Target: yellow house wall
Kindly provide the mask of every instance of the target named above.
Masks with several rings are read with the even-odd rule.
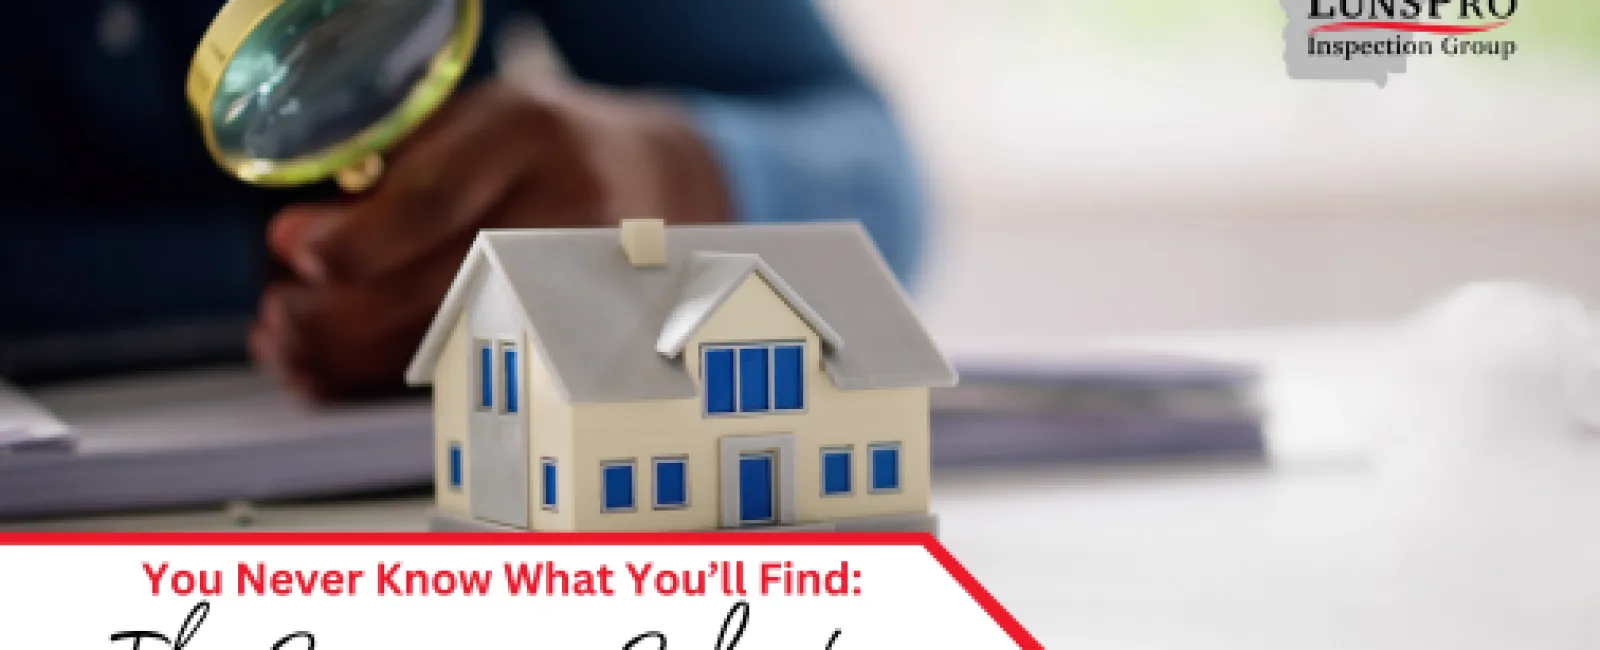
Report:
[[[693,377],[700,378],[701,344],[773,341],[805,341],[806,411],[796,414],[706,417],[701,398],[630,403],[576,405],[572,411],[572,448],[575,467],[568,473],[576,484],[565,495],[579,497],[572,525],[582,530],[686,530],[715,528],[721,526],[720,441],[724,436],[779,433],[793,434],[795,440],[794,483],[797,523],[817,522],[850,517],[926,513],[929,507],[928,389],[836,391],[822,369],[818,337],[764,280],[752,274],[698,330],[685,349],[685,362]],[[688,457],[689,507],[676,510],[653,510],[653,458],[658,456]],[[636,462],[636,512],[602,513],[600,483],[602,461],[630,458]],[[868,444],[894,441],[901,445],[901,491],[893,494],[868,494]],[[821,497],[820,449],[835,446],[852,447],[853,492],[850,496]]]
[[[470,515],[470,501],[467,488],[470,484],[469,421],[473,381],[471,376],[468,337],[463,319],[458,319],[450,334],[434,369],[432,394],[434,426],[436,508],[445,514],[464,517]],[[459,489],[449,484],[449,448],[452,443],[459,444],[462,450],[463,484]]]
[[[529,500],[532,511],[531,521],[533,530],[574,530],[574,514],[579,509],[574,475],[575,459],[572,434],[573,408],[564,397],[544,356],[524,328],[522,339],[527,356],[526,371],[530,463]],[[556,461],[557,503],[553,510],[543,508],[543,486],[542,461],[547,458]]]

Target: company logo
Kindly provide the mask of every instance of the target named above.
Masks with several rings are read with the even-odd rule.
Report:
[[[1508,24],[1518,10],[1518,0],[1280,0],[1288,22],[1285,31],[1285,60],[1289,76],[1297,79],[1370,80],[1384,87],[1390,74],[1405,72],[1408,57],[1485,57],[1508,61],[1518,50],[1514,40],[1496,38],[1492,32]]]

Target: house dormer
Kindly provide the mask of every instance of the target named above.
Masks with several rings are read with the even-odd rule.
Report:
[[[843,344],[839,335],[794,291],[757,255],[749,254],[696,252],[687,267],[684,287],[663,326],[656,344],[656,352],[668,358],[679,358],[693,335],[725,305],[730,298],[742,289],[770,292],[817,336],[829,352],[836,350]],[[753,323],[751,332],[754,340],[761,340],[760,323]]]
[[[836,331],[757,254],[695,252],[685,267],[683,287],[664,323],[656,345],[657,353],[672,360],[683,356],[687,348],[698,343],[693,365],[697,365],[705,414],[720,415],[803,412],[806,407],[807,382],[825,355],[836,353],[844,344]]]

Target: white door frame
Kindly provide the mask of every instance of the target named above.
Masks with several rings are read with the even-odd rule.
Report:
[[[774,488],[775,508],[775,523],[779,525],[792,525],[796,523],[795,482],[795,459],[796,447],[793,433],[770,433],[766,434],[724,436],[720,441],[719,481],[721,501],[721,525],[726,528],[741,527],[739,502],[740,496],[740,458],[742,454],[754,452],[771,452],[775,454],[773,469],[776,475]]]

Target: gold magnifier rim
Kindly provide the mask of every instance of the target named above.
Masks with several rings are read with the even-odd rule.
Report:
[[[367,159],[382,152],[409,133],[450,96],[466,71],[477,45],[482,19],[481,0],[459,0],[456,24],[448,42],[431,60],[427,73],[396,109],[354,136],[322,152],[287,160],[267,160],[232,154],[223,150],[216,139],[212,107],[219,91],[221,78],[240,48],[264,20],[288,2],[305,0],[232,0],[226,3],[208,28],[193,57],[187,81],[187,94],[190,106],[198,118],[205,144],[215,161],[229,174],[250,184],[278,187],[304,185],[327,180],[345,169],[362,166]]]

